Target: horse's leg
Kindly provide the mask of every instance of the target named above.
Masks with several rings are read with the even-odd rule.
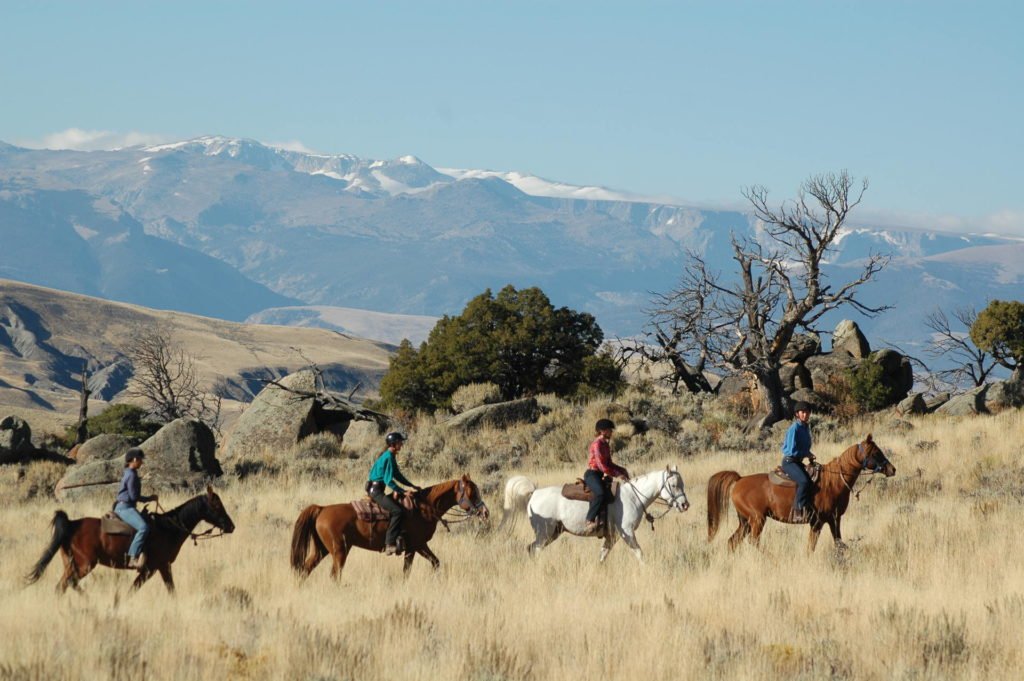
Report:
[[[429,547],[425,546],[420,549],[417,552],[431,563],[432,568],[436,570],[440,567],[441,562]]]
[[[605,538],[601,549],[599,562],[603,563],[608,554],[616,542],[618,537],[616,533],[608,533]]]
[[[154,573],[154,571],[148,568],[142,568],[131,586],[132,591],[137,591]]]
[[[170,563],[165,566],[158,567],[158,570],[165,585],[169,593],[173,594],[175,591],[175,587]]]
[[[635,535],[632,532],[623,534],[623,539],[627,545],[631,548],[634,554],[642,565],[644,562],[643,552]]]
[[[403,567],[403,576],[407,578],[409,573],[411,569],[412,564],[415,557],[415,552],[410,551],[405,554],[404,558]]]
[[[738,514],[739,524],[735,532],[730,537],[728,544],[731,551],[734,551],[735,549],[742,541],[746,537],[750,530],[750,524],[744,516]]]
[[[531,518],[531,524],[535,532],[535,541],[527,547],[528,552],[533,555],[553,542],[562,533],[564,526],[558,521],[546,521],[535,516]]]
[[[750,540],[753,545],[758,546],[760,537],[765,525],[766,517],[762,515],[756,514],[751,517],[749,524],[749,528]]]
[[[836,516],[827,518],[825,522],[828,524],[832,535],[835,547],[839,551],[845,550],[847,547],[841,536],[841,531],[840,522],[841,516],[837,515]]]
[[[346,548],[340,542],[330,548],[333,560],[331,572],[331,576],[336,580],[340,579],[341,573],[347,559],[347,552]]]

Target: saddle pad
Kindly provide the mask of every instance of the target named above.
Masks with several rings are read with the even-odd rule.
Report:
[[[115,535],[122,535],[131,536],[135,534],[135,529],[123,521],[112,512],[106,512],[101,519],[101,531],[106,534]]]
[[[589,502],[592,496],[591,491],[587,488],[582,479],[577,479],[576,483],[563,485],[562,490],[562,496],[568,499]],[[606,485],[606,489],[610,492],[609,500],[615,499],[618,495],[619,488],[621,484],[618,479],[612,481],[610,485]]]
[[[796,483],[785,473],[780,465],[768,473],[769,481],[773,484],[784,487],[795,487]],[[812,483],[817,483],[820,477],[821,465],[816,463],[811,466],[809,470],[805,467]]]
[[[359,520],[366,522],[375,522],[389,519],[389,514],[378,504],[368,497],[357,500],[351,502]]]

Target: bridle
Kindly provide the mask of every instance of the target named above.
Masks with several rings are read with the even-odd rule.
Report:
[[[462,522],[475,518],[482,517],[482,513],[486,510],[486,503],[481,499],[475,502],[472,500],[470,486],[461,479],[459,479],[454,487],[456,498],[456,506],[449,508],[445,513],[450,513],[455,512],[458,516],[454,519],[439,518],[440,523],[450,532],[450,524]]]
[[[873,454],[866,454],[863,442],[857,444],[861,471],[867,471],[869,475],[866,481],[859,490],[855,490],[848,482],[840,466],[840,471],[837,473],[844,484],[857,501],[861,493],[874,481],[874,476],[879,473],[884,473],[884,464],[880,464],[875,458]],[[889,463],[879,447],[875,446],[883,461]],[[868,462],[869,458],[874,464],[869,468]]]
[[[163,508],[158,499],[155,503],[157,511],[162,514],[162,518],[178,529],[184,534],[191,538],[194,545],[198,545],[198,540],[203,539],[211,539],[220,537],[225,535],[224,529],[211,523],[210,524],[214,526],[200,533],[196,533],[186,527],[182,521],[175,515],[173,516]],[[212,534],[215,529],[220,531],[216,534]],[[205,519],[201,518],[199,519],[205,521]]]
[[[654,521],[662,518],[666,515],[674,508],[683,508],[677,505],[680,498],[686,499],[685,490],[681,490],[679,494],[675,494],[667,501],[661,498],[661,493],[668,488],[668,480],[673,476],[678,477],[682,485],[682,475],[676,470],[671,471],[665,470],[663,474],[661,485],[653,497],[649,498],[642,494],[637,488],[631,479],[626,482],[643,509],[644,517],[650,524],[653,533],[654,530]],[[659,503],[666,506],[665,510],[656,517],[646,510],[652,499],[654,503]]]

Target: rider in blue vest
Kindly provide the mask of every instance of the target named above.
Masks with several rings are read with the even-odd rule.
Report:
[[[795,522],[806,522],[812,518],[815,513],[810,479],[803,465],[803,459],[808,458],[812,463],[815,458],[811,451],[812,439],[810,430],[808,425],[811,411],[810,405],[805,402],[797,402],[794,406],[795,420],[787,431],[782,448],[783,457],[781,467],[786,474],[795,482],[797,486],[791,519]]]

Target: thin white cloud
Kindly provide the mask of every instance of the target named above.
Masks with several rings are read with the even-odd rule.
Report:
[[[858,224],[876,227],[898,227],[958,233],[988,233],[1014,237],[1024,237],[1024,212],[1010,209],[1006,209],[979,216],[876,210],[857,210],[856,220]]]
[[[86,130],[78,128],[68,128],[68,129],[46,135],[42,139],[17,141],[17,145],[27,148],[59,150],[76,150],[85,151],[110,150],[139,145],[148,145],[159,144],[170,140],[166,135],[133,131],[123,133],[105,130]]]
[[[309,147],[299,140],[289,140],[291,141],[277,142],[268,142],[264,144],[267,146],[277,148],[288,151],[298,152],[308,154],[321,155],[321,153]]]

